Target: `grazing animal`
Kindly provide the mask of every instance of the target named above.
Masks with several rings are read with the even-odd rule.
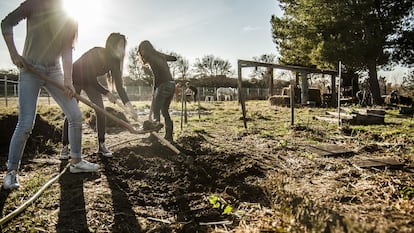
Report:
[[[217,97],[217,101],[222,101],[220,100],[229,101],[234,100],[236,92],[236,90],[235,88],[227,87],[221,87],[217,89],[216,93]]]

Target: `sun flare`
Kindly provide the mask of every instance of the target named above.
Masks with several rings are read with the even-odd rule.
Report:
[[[103,14],[102,9],[102,5],[100,0],[63,0],[64,6],[65,9],[68,14],[76,20],[77,20],[80,25],[87,26],[93,26],[93,24],[102,20]]]

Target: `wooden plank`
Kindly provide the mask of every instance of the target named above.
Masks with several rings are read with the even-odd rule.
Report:
[[[343,113],[341,112],[339,116],[340,116],[341,119],[352,120],[355,116],[356,115],[346,114],[348,113]],[[328,111],[325,113],[331,116],[338,117],[338,112],[332,112]]]
[[[307,145],[307,148],[312,152],[317,154],[321,156],[328,157],[348,156],[354,154],[354,151],[348,149],[340,145],[334,144],[322,144],[320,145]]]
[[[326,121],[330,123],[334,123],[338,124],[338,119],[336,118],[331,117],[317,116],[313,116],[313,119],[319,120]]]
[[[384,117],[380,117],[371,115],[364,115],[358,114],[354,120],[354,123],[358,125],[367,125],[380,124],[384,124]]]
[[[371,159],[373,158],[367,159],[363,159],[352,161],[353,164],[361,168],[383,168],[388,167],[396,169],[400,169],[405,166],[405,164],[396,159],[388,157],[384,157],[386,158],[379,158]]]

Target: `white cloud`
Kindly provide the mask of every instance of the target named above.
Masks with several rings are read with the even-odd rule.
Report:
[[[255,27],[248,25],[244,27],[243,27],[242,31],[245,32],[249,32],[261,30],[261,27]]]

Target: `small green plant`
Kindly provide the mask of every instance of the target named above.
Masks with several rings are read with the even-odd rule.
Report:
[[[414,187],[405,186],[405,187],[401,189],[399,193],[400,193],[400,195],[403,199],[407,199],[410,200],[414,198]]]
[[[213,195],[209,197],[209,203],[212,204],[213,208],[222,210],[222,213],[225,214],[230,214],[232,211],[232,207],[225,202],[224,200],[217,196]]]
[[[262,138],[274,138],[273,132],[266,130],[261,130],[260,135]]]
[[[283,139],[279,140],[279,144],[278,142],[279,147],[285,148],[287,145],[287,141]]]
[[[309,159],[313,159],[315,157],[314,154],[315,153],[305,152],[300,155]]]

